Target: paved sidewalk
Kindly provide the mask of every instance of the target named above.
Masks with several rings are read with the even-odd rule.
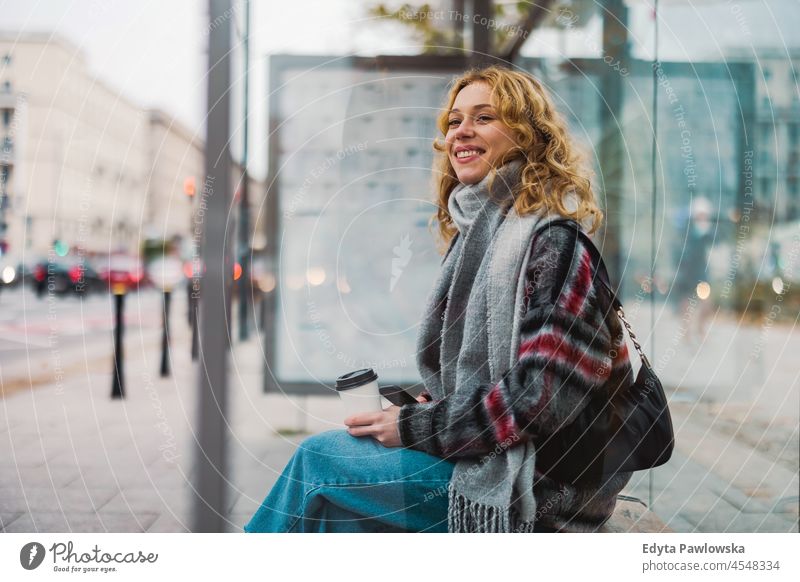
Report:
[[[129,335],[126,347],[127,399],[118,402],[110,400],[111,362],[99,354],[79,373],[72,374],[59,385],[52,383],[17,392],[0,401],[0,529],[10,532],[61,531],[90,532],[180,532],[190,528],[190,498],[194,444],[192,428],[196,411],[196,375],[200,368],[189,357],[189,337],[182,305],[173,305],[173,377],[158,378],[159,350],[156,333]],[[732,430],[744,413],[740,410],[690,402],[673,404],[678,444],[673,461],[654,471],[654,511],[673,531],[738,532],[764,531],[779,532],[798,531],[797,427],[792,425],[760,427],[754,418],[747,421],[755,432]],[[240,531],[266,494],[298,443],[308,434],[339,427],[343,411],[337,398],[266,396],[261,391],[262,360],[256,338],[234,348],[230,364],[231,484],[227,519],[229,531]],[[625,493],[648,501],[648,474],[638,474]]]

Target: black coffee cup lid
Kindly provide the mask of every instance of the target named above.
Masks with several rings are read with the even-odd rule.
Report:
[[[337,378],[336,383],[336,390],[338,391],[350,389],[358,387],[378,379],[378,375],[370,368],[353,371],[345,374]]]

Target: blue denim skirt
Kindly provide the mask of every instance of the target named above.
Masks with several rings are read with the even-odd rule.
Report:
[[[332,430],[307,438],[302,442],[262,504],[244,528],[246,532],[288,533],[293,532],[447,532],[448,484],[452,476],[454,463],[422,452],[404,448],[387,448],[370,437],[353,437],[344,430]]]

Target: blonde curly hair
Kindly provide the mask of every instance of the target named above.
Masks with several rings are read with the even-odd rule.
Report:
[[[489,86],[493,102],[499,118],[511,131],[517,147],[509,151],[491,171],[490,184],[498,167],[514,159],[523,159],[521,182],[515,195],[514,207],[520,216],[538,212],[544,208],[585,224],[591,234],[601,225],[603,215],[597,204],[591,188],[591,172],[584,167],[582,157],[568,135],[566,124],[555,108],[551,97],[537,79],[527,73],[492,65],[484,68],[468,70],[453,82],[446,101],[446,106],[438,116],[437,125],[443,136],[447,134],[449,115],[458,94],[463,88],[473,83],[483,82]],[[440,237],[445,248],[456,232],[456,228],[448,211],[448,200],[453,189],[459,182],[448,155],[446,144],[437,137],[432,145],[437,153],[435,165],[438,210],[431,220],[438,223]],[[577,198],[576,208],[566,208],[565,196],[572,192]]]

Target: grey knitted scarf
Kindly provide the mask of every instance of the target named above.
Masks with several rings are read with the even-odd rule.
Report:
[[[479,385],[499,382],[506,371],[516,363],[523,310],[526,265],[529,259],[531,238],[536,228],[553,217],[536,215],[518,216],[513,208],[513,189],[520,180],[521,161],[513,160],[499,169],[490,188],[491,173],[476,185],[456,185],[449,199],[448,209],[458,230],[446,256],[428,301],[417,339],[417,363],[425,387],[437,401],[455,391],[475,389]],[[483,457],[457,460],[449,488],[448,530],[452,532],[529,532],[533,530],[536,506],[533,490],[535,451],[531,442],[505,442]],[[422,353],[439,350],[438,367],[427,365]]]

